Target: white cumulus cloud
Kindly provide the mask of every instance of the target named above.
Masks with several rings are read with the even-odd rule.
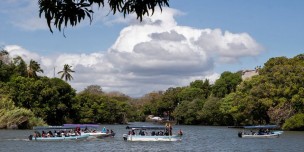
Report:
[[[55,75],[59,77],[56,73],[62,69],[64,64],[69,64],[76,71],[73,75],[74,79],[69,83],[76,89],[80,91],[89,85],[99,85],[106,91],[119,91],[131,96],[140,96],[152,91],[165,90],[170,87],[183,86],[188,85],[191,81],[208,78],[213,83],[220,75],[214,72],[215,65],[219,65],[234,63],[243,57],[252,57],[260,54],[263,49],[248,33],[233,33],[219,29],[201,29],[178,25],[173,17],[181,12],[170,8],[164,8],[162,12],[156,11],[152,17],[145,18],[143,22],[139,23],[131,22],[128,26],[121,30],[120,34],[116,41],[107,51],[102,51],[89,54],[84,53],[80,54],[72,54],[64,53],[60,55],[51,57],[44,56],[40,56],[19,46],[6,46],[10,53],[15,54],[19,53],[37,60],[44,67],[45,75],[53,77],[55,68]]]

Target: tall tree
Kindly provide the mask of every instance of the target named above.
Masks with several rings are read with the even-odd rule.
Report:
[[[11,76],[13,72],[12,68],[14,67],[10,64],[9,63],[9,54],[6,50],[2,49],[0,52],[0,81],[8,81],[10,76]]]
[[[23,57],[18,56],[14,58],[13,57],[14,71],[14,75],[16,75],[26,77],[27,75],[27,65],[23,59],[21,58]]]
[[[76,72],[71,69],[72,66],[71,66],[67,64],[65,64],[63,70],[58,72],[58,74],[62,74],[61,77],[61,79],[65,78],[65,81],[68,81],[69,79],[69,81],[73,79],[73,78],[71,74],[72,72]]]
[[[28,77],[29,77],[37,78],[38,76],[37,77],[37,72],[39,72],[43,73],[43,71],[40,67],[40,64],[37,64],[39,63],[33,60],[30,60],[30,62],[28,66],[27,73],[28,71]]]
[[[203,95],[206,99],[211,93],[211,86],[208,79],[203,80],[205,81],[201,80],[196,80],[190,83],[190,87],[193,88],[198,88],[202,90],[202,97]]]
[[[212,88],[212,92],[215,97],[219,97],[221,98],[225,96],[225,95],[235,91],[238,84],[241,83],[242,79],[241,78],[241,74],[239,73],[233,73],[228,71],[224,71],[226,72],[223,72],[218,80],[216,80],[216,81]]]
[[[8,91],[3,92],[9,95],[15,103],[16,107],[22,107],[30,110],[34,113],[36,117],[39,117],[46,121],[50,125],[59,125],[67,122],[67,120],[70,120],[72,114],[70,113],[74,112],[73,105],[74,104],[73,99],[75,96],[75,90],[66,82],[60,79],[56,78],[49,79],[48,77],[41,77],[38,79],[31,78],[19,76],[17,77],[13,77],[7,85],[8,86],[1,86],[0,93],[3,88],[9,88]]]

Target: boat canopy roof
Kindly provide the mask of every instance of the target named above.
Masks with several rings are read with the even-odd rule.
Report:
[[[126,129],[141,130],[164,130],[167,128],[163,126],[127,126]]]
[[[61,129],[74,129],[77,127],[73,126],[37,126],[32,128],[35,130],[46,130]]]
[[[97,124],[65,124],[62,126],[67,127],[73,127],[76,128],[74,127],[87,128],[97,128],[101,126]]]
[[[269,129],[280,128],[276,125],[259,125],[257,126],[244,126],[241,128],[250,129]]]

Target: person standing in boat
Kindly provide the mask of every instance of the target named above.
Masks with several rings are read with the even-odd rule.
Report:
[[[170,123],[169,126],[169,136],[172,136],[172,127]]]
[[[169,124],[167,122],[165,125],[165,136],[168,136],[169,134]]]

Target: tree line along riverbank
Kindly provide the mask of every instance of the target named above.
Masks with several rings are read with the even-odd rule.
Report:
[[[9,53],[2,49],[0,56],[0,128],[30,128],[37,125],[60,125],[66,123],[90,123],[123,124],[129,121],[145,121],[148,115],[159,116],[178,123],[178,124],[195,125],[221,125],[232,126],[266,124],[276,124],[280,126],[285,130],[304,130],[304,124],[304,55],[300,54],[292,58],[282,57],[271,58],[262,66],[258,66],[253,70],[256,74],[246,78],[243,76],[249,71],[239,71],[235,72],[225,71],[221,75],[212,85],[208,79],[191,81],[188,86],[172,87],[164,91],[157,91],[148,93],[140,98],[133,98],[119,92],[104,92],[101,86],[97,85],[90,85],[82,91],[78,92],[69,85],[68,81],[72,80],[73,71],[69,65],[64,65],[62,72],[58,75],[63,79],[45,77],[38,74],[43,72],[39,64],[32,59],[28,65],[21,57],[10,57]]]

